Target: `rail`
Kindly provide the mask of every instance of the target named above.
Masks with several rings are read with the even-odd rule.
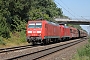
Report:
[[[78,40],[71,42],[61,45],[56,46],[49,48],[48,48],[34,52],[30,53],[32,52],[18,56],[10,58],[7,58],[7,60],[17,60],[15,59],[20,60],[35,60],[45,56],[53,53],[64,49],[79,43],[86,40],[87,39],[82,39]]]

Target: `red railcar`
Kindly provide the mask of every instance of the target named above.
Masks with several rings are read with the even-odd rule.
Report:
[[[78,38],[79,36],[79,34],[78,29],[77,29],[73,27],[69,27],[70,29],[71,37],[74,38]]]
[[[60,35],[60,38],[63,39],[64,35],[64,25],[60,25],[60,33],[59,31]]]
[[[66,38],[67,39],[73,38],[71,37],[70,28],[66,26],[65,25],[64,33],[65,31],[64,35]]]
[[[60,37],[62,40],[69,39],[71,38],[70,29],[69,27],[62,25],[60,25]]]
[[[30,42],[28,43],[32,42],[33,44],[38,42],[42,43],[46,43],[45,44],[49,42],[50,41],[54,41],[52,40],[56,41],[55,40],[60,38],[60,32],[59,34],[60,30],[59,25],[54,23],[43,20],[41,21],[28,21],[26,33],[27,38],[27,42]]]

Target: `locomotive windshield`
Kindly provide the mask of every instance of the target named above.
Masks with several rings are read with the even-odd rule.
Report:
[[[36,23],[36,28],[41,28],[42,26],[42,24],[40,23]]]
[[[28,28],[35,28],[35,23],[30,23],[28,26]]]
[[[30,23],[28,26],[28,28],[41,28],[42,27],[42,23],[38,22],[34,23]]]

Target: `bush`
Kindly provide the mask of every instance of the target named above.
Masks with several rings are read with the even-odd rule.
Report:
[[[0,45],[6,45],[6,44],[3,39],[4,38],[0,37]]]
[[[20,38],[21,42],[26,42],[26,38],[25,31],[21,31],[20,34]]]
[[[5,20],[7,19],[3,18],[0,20],[0,36],[4,37],[5,38],[9,38],[10,37],[10,33],[9,35],[10,32],[10,30],[8,26],[8,25]]]
[[[87,44],[83,49],[82,47],[79,51],[78,49],[78,53],[80,57],[85,56],[89,56],[90,58],[90,44]]]
[[[90,37],[88,41],[90,44]]]
[[[77,50],[78,51],[76,55],[74,56],[72,60],[90,60],[90,37],[88,41],[89,41],[89,44],[87,44],[83,47]]]

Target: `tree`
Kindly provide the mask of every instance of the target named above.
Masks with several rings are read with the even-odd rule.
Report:
[[[61,9],[59,8],[57,8],[57,7],[53,0],[0,0],[0,22],[1,20],[0,25],[0,35],[5,36],[5,33],[13,32],[14,31],[20,31],[25,29],[25,25],[28,20],[38,20],[36,19],[41,18],[52,21],[54,17],[60,16],[61,18],[63,15],[63,13]],[[6,34],[7,38],[9,36]],[[24,27],[23,25],[24,23]]]

